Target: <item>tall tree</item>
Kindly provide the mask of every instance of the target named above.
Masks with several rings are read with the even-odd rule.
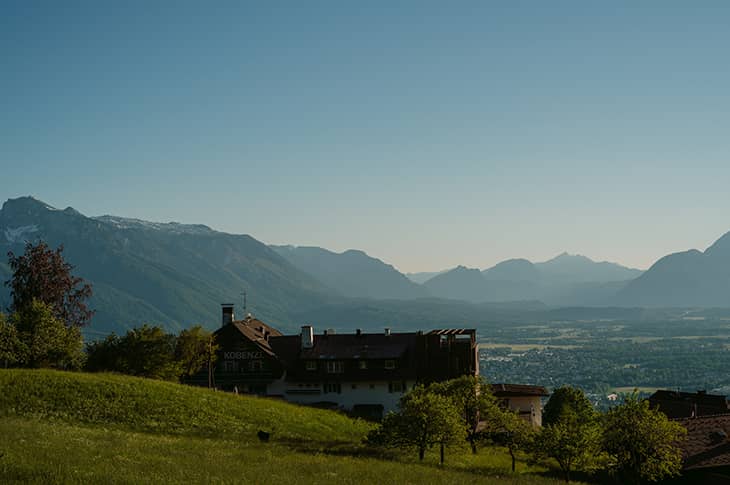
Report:
[[[473,376],[464,376],[450,380],[431,384],[428,389],[438,394],[452,399],[459,413],[466,435],[466,439],[469,443],[473,453],[477,453],[477,442],[481,431],[480,422],[486,424],[488,428],[494,427],[495,423],[499,423],[501,419],[501,412],[489,385],[481,377]]]
[[[401,398],[398,412],[388,414],[379,428],[369,435],[368,439],[371,443],[394,447],[415,448],[418,452],[419,460],[423,460],[426,450],[438,444],[441,448],[440,463],[444,463],[444,449],[446,445],[457,442],[464,439],[464,430],[459,417],[459,412],[451,399],[430,391],[420,385]]]
[[[640,401],[635,393],[626,399],[624,403],[609,410],[605,417],[605,429],[603,437],[603,446],[611,458],[610,462],[612,470],[619,478],[622,483],[640,483],[644,481],[657,481],[679,474],[682,464],[682,454],[679,446],[686,434],[685,428],[679,424],[671,421],[657,409],[652,409],[646,400]]]
[[[92,287],[81,278],[71,275],[72,267],[62,256],[63,246],[59,246],[55,251],[50,249],[45,242],[41,241],[35,244],[28,242],[23,255],[16,256],[11,250],[8,254],[10,267],[13,272],[12,278],[4,283],[11,289],[11,302],[10,311],[17,312],[31,305],[34,300],[38,300],[51,306],[54,316],[70,327],[81,327],[88,324],[94,312],[85,303],[92,293]]]

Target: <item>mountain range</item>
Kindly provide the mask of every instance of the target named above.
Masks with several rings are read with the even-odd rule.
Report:
[[[281,256],[294,265],[312,276],[340,295],[354,298],[399,299],[406,300],[430,296],[425,288],[409,279],[390,265],[359,250],[348,250],[339,254],[319,247],[269,246]]]
[[[52,247],[64,245],[64,256],[75,268],[74,272],[94,285],[91,305],[96,311],[93,329],[101,332],[120,331],[144,322],[159,323],[173,329],[197,323],[213,326],[220,320],[219,303],[242,303],[241,292],[245,290],[253,310],[270,320],[290,324],[290,310],[300,310],[328,303],[329,290],[313,277],[295,267],[266,245],[249,236],[220,233],[202,225],[164,224],[108,216],[89,218],[71,208],[58,210],[29,196],[5,202],[0,213],[0,251],[22,253],[25,240],[44,240]],[[10,276],[9,267],[0,267],[0,278],[6,280]],[[7,288],[3,299],[8,302]]]
[[[511,259],[484,270],[472,269],[461,266],[438,274],[424,283],[430,294],[444,298],[460,299],[472,302],[501,301],[539,300],[551,305],[597,305],[611,302],[615,294],[625,284],[641,275],[642,271],[607,262],[595,262],[584,256],[564,253],[548,261],[539,263],[533,263],[525,259]]]
[[[441,325],[472,321],[489,322],[547,317],[550,306],[605,307],[730,307],[730,235],[725,235],[704,252],[693,250],[663,257],[645,272],[606,262],[595,262],[584,256],[562,254],[548,261],[535,263],[522,259],[512,259],[483,270],[458,267],[438,273],[404,275],[391,265],[355,249],[337,253],[318,247],[268,246],[248,235],[227,234],[199,224],[159,223],[113,216],[88,217],[71,208],[59,210],[29,196],[5,201],[0,212],[0,251],[20,253],[26,241],[44,240],[52,247],[64,244],[64,257],[75,266],[75,273],[92,283],[94,291],[91,304],[97,313],[88,334],[119,332],[143,322],[162,324],[171,330],[199,323],[213,329],[219,324],[219,303],[235,303],[241,313],[242,291],[247,292],[248,310],[288,332],[309,321],[345,326],[368,323],[380,325],[400,324],[421,327],[429,322],[441,321]],[[5,259],[0,262],[0,280],[7,280],[11,274]],[[5,307],[10,302],[7,288],[0,288],[0,304]]]

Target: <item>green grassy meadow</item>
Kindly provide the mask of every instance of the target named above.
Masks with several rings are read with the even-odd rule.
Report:
[[[466,448],[448,449],[446,466],[439,467],[436,449],[421,464],[413,453],[400,452],[386,455],[363,445],[362,440],[373,425],[335,412],[298,406],[275,400],[241,396],[157,381],[105,374],[68,373],[53,371],[0,370],[0,483],[360,483],[425,483],[546,484],[560,481],[540,475],[546,470],[519,463],[517,473],[511,475],[509,457],[501,448],[485,447],[474,457]],[[259,429],[273,431],[270,443],[261,443],[255,435]]]

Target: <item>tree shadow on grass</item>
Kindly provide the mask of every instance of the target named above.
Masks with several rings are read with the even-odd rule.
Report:
[[[447,462],[443,465],[430,461],[419,461],[404,459],[402,450],[377,447],[345,441],[323,441],[319,442],[310,440],[295,438],[281,438],[274,441],[278,444],[285,446],[293,451],[306,454],[323,454],[341,457],[368,458],[389,461],[396,463],[418,465],[435,469],[472,474],[476,476],[502,478],[506,479],[530,476],[536,476],[559,480],[563,479],[560,470],[554,470],[519,472],[512,473],[510,467],[486,464],[479,464],[467,467],[454,465]],[[588,476],[575,473],[574,481],[589,482]]]

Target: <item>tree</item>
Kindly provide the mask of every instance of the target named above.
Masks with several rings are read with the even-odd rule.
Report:
[[[113,333],[102,340],[89,342],[86,346],[86,352],[87,358],[85,367],[87,371],[96,372],[106,371],[117,372],[123,372],[123,357],[120,348],[120,337]]]
[[[50,305],[38,300],[33,300],[30,304],[15,312],[11,318],[11,324],[17,333],[17,345],[15,355],[19,364],[32,368],[51,367],[66,369],[78,369],[84,360],[83,347],[83,341],[78,327],[68,327],[60,320],[56,318]]]
[[[535,438],[533,450],[537,457],[549,457],[555,459],[563,473],[566,482],[570,482],[571,472],[578,469],[585,471],[590,471],[596,469],[600,458],[601,430],[597,413],[581,390],[567,387],[562,387],[555,391],[544,408],[548,413],[547,423],[543,414],[543,423],[546,423]]]
[[[6,368],[19,362],[21,357],[19,354],[21,346],[15,325],[11,324],[3,313],[0,313],[0,364]]]
[[[582,390],[568,386],[564,386],[554,390],[550,398],[544,407],[542,415],[542,424],[546,426],[558,422],[561,416],[566,410],[566,408],[583,420],[590,420],[596,418],[596,411],[591,403],[584,394]]]
[[[205,367],[209,367],[215,362],[218,346],[212,342],[215,340],[212,334],[198,325],[189,329],[182,330],[178,336],[176,341],[175,352],[175,359],[180,366],[181,370],[180,380],[184,381]]]
[[[466,435],[466,439],[469,443],[473,453],[477,453],[477,442],[481,432],[480,421],[486,423],[490,428],[500,421],[501,412],[489,385],[482,378],[475,376],[463,376],[458,378],[431,384],[428,389],[433,392],[451,399],[458,410]]]
[[[605,418],[605,431],[603,437],[603,445],[611,460],[610,463],[612,471],[618,475],[623,483],[639,483],[643,481],[656,481],[679,474],[682,466],[682,453],[679,445],[686,434],[685,428],[679,424],[671,421],[657,409],[651,409],[648,400],[640,401],[635,393],[625,400],[623,404],[610,409]]]
[[[98,371],[113,371],[135,376],[167,380],[175,380],[180,378],[182,366],[175,359],[176,339],[175,335],[166,333],[160,326],[150,326],[146,325],[129,330],[124,336],[109,335],[104,341],[87,345],[88,361],[87,370]]]
[[[503,445],[507,448],[511,458],[511,469],[514,474],[516,468],[516,451],[527,449],[532,445],[535,435],[535,431],[531,424],[522,418],[516,412],[506,409],[499,414],[500,423],[497,431],[489,433],[495,443]]]
[[[81,327],[88,324],[94,312],[87,307],[86,300],[92,295],[92,287],[81,278],[71,275],[73,267],[62,258],[63,246],[53,251],[42,241],[34,245],[30,242],[26,243],[24,254],[16,257],[12,251],[8,252],[9,262],[13,275],[5,284],[11,289],[11,305],[9,310],[13,312],[21,311],[31,305],[35,299],[50,305],[54,316],[70,327]]]
[[[464,431],[459,416],[459,412],[451,399],[428,390],[420,385],[401,398],[398,412],[388,414],[379,428],[369,434],[368,439],[370,443],[396,447],[413,447],[418,450],[419,460],[423,460],[426,450],[437,444],[441,446],[440,463],[444,464],[444,449],[446,445],[460,441],[464,439]]]

